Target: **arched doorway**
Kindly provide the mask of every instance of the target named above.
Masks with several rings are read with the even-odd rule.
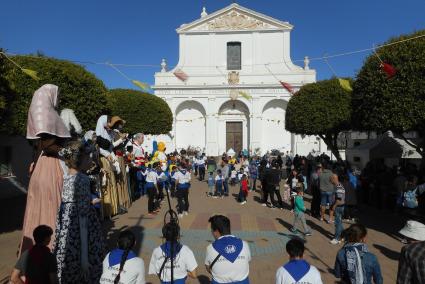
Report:
[[[265,152],[275,149],[282,151],[291,151],[291,133],[285,130],[285,114],[287,106],[287,102],[285,100],[277,99],[273,99],[265,104],[263,108],[262,115],[262,151]]]
[[[177,150],[186,149],[189,147],[193,147],[198,149],[200,151],[204,151],[206,143],[206,130],[205,119],[206,113],[204,108],[201,103],[191,100],[182,102],[177,108],[175,114],[175,130],[176,135],[175,140],[176,148]]]
[[[247,105],[240,101],[236,100],[237,101],[227,101],[220,106],[218,114],[219,125],[218,130],[218,135],[219,153],[227,152],[231,148],[237,153],[243,149],[249,150],[249,139],[250,135],[249,131],[250,127],[249,115],[250,111]]]

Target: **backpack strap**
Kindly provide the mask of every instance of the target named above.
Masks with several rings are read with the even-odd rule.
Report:
[[[165,267],[166,262],[168,261],[169,257],[165,257],[165,258],[161,266],[159,273],[157,275],[159,278],[161,282],[161,275]]]
[[[217,262],[221,255],[219,252],[218,254],[211,264],[209,266],[210,271],[216,262]]]

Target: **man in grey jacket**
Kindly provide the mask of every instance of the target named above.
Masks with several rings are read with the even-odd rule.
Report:
[[[322,167],[323,169],[319,176],[319,182],[321,197],[320,220],[323,221],[324,219],[325,211],[327,206],[329,206],[329,218],[328,222],[332,223],[334,222],[333,217],[333,213],[332,206],[334,202],[334,186],[331,181],[331,176],[332,178],[333,173],[330,169],[329,171],[328,165],[326,161],[322,161]]]
[[[223,185],[224,195],[227,196],[229,195],[229,189],[228,185],[229,177],[229,168],[227,159],[224,159],[222,163],[222,169],[223,181]]]

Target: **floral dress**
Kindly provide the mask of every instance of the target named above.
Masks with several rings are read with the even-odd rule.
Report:
[[[58,266],[58,272],[59,283],[98,283],[102,272],[102,262],[104,257],[105,247],[100,223],[94,208],[91,206],[90,181],[88,177],[81,173],[65,176],[64,179],[61,204],[58,212],[55,236],[54,254],[55,254]],[[82,259],[87,259],[89,264],[89,272],[85,275],[82,268]],[[82,247],[88,253],[82,254]],[[87,241],[83,241],[85,236],[87,236]],[[84,258],[85,254],[89,258]]]

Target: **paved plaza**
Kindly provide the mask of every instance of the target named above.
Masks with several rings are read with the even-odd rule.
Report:
[[[247,205],[239,205],[234,199],[239,187],[231,187],[231,196],[223,199],[206,198],[207,185],[194,180],[190,195],[190,214],[179,221],[182,228],[182,242],[190,247],[194,252],[199,265],[198,270],[199,280],[189,280],[188,283],[208,283],[208,275],[204,267],[205,248],[213,239],[209,229],[208,218],[215,213],[224,214],[230,218],[232,227],[232,233],[246,240],[249,244],[253,257],[250,267],[250,278],[253,283],[274,283],[275,270],[287,260],[285,249],[285,243],[295,235],[289,231],[292,221],[292,215],[288,210],[270,209],[259,204],[259,193],[250,194]],[[360,216],[361,222],[367,225],[369,230],[367,242],[370,250],[377,255],[381,266],[385,283],[395,283],[399,253],[402,245],[396,236],[397,229],[401,228],[403,221],[398,216],[368,207],[363,207]],[[146,271],[153,248],[161,244],[161,228],[163,224],[163,216],[166,208],[165,203],[159,215],[155,217],[147,217],[147,198],[142,198],[134,203],[127,214],[117,216],[103,224],[109,247],[113,246],[120,231],[129,228],[139,236],[140,240],[135,249],[144,260]],[[307,216],[307,223],[313,230],[313,236],[306,238],[306,259],[320,270],[324,283],[336,283],[332,273],[336,252],[341,247],[328,244],[335,227]],[[7,276],[16,260],[16,251],[21,236],[19,229],[11,232],[5,232],[0,235],[0,257],[1,261],[0,272],[1,283],[5,283]],[[6,219],[1,221],[3,226],[8,220],[13,221],[15,217],[22,218],[23,214],[17,212],[24,210],[22,197],[10,199],[2,210],[8,210],[9,214],[2,214]],[[156,277],[148,276],[147,280],[152,283],[159,283]],[[310,197],[306,196],[306,204],[308,209]],[[177,200],[172,200],[174,206]],[[8,226],[10,230],[14,227]]]

